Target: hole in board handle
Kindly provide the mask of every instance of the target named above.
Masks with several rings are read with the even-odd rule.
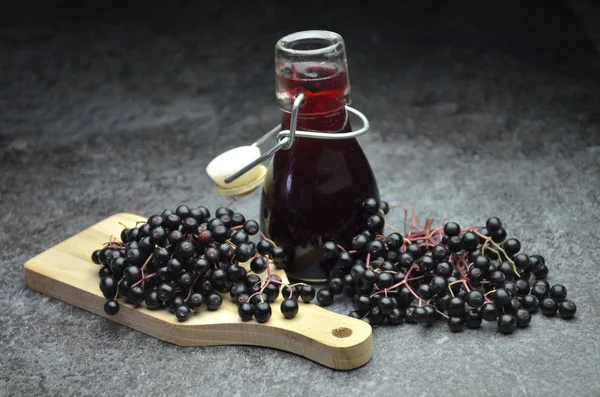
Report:
[[[344,327],[340,327],[333,330],[332,331],[332,335],[338,338],[345,338],[350,336],[351,334],[352,336],[352,330],[348,328]]]

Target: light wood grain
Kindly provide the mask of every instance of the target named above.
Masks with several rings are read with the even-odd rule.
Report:
[[[293,320],[284,319],[279,309],[281,297],[272,305],[273,314],[268,323],[260,324],[255,321],[242,322],[237,315],[237,308],[226,294],[222,308],[214,312],[202,310],[185,322],[178,322],[174,316],[166,311],[150,311],[141,306],[136,308],[124,303],[116,316],[107,316],[103,310],[105,299],[99,290],[98,265],[93,264],[90,259],[91,252],[107,241],[111,235],[118,236],[122,227],[119,223],[130,225],[144,218],[131,214],[121,213],[106,219],[29,260],[25,265],[25,278],[30,288],[165,341],[184,346],[233,345],[256,345],[288,351],[334,369],[347,370],[359,367],[368,362],[372,355],[372,338],[371,327],[362,321],[328,311],[313,304],[300,303],[299,313]],[[287,281],[285,274],[273,267],[273,271]]]

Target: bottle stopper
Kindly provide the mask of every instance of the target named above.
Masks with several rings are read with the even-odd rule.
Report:
[[[225,181],[241,169],[261,158],[261,149],[257,146],[242,146],[227,151],[214,158],[206,167],[206,171],[209,177],[215,182],[218,193],[223,196],[236,197],[243,196],[251,193],[259,187],[263,183],[267,170],[265,166],[259,163],[232,181]]]

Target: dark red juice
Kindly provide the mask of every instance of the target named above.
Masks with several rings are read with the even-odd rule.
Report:
[[[284,68],[278,82],[278,89],[283,90],[282,94],[292,103],[296,95],[302,91],[305,95],[305,99],[300,107],[299,114],[307,116],[312,115],[328,114],[343,109],[350,91],[347,72],[341,69],[334,63],[300,62]],[[330,127],[315,125],[317,131],[330,131],[323,129]],[[289,128],[289,120],[284,120],[285,129]]]
[[[368,197],[379,198],[378,187],[369,163],[356,139],[328,140],[298,138],[290,149],[278,151],[270,163],[262,194],[261,208],[262,212],[262,229],[279,245],[294,250],[294,261],[286,269],[288,276],[295,279],[311,281],[325,281],[328,267],[320,262],[321,251],[320,247],[323,242],[332,239],[344,245],[350,244],[351,238],[363,229],[363,215],[360,204]],[[300,109],[297,130],[336,133],[351,132],[351,126],[344,106],[349,90],[347,73],[331,65],[310,63],[298,63],[281,75],[278,84],[292,97],[301,90],[307,96]],[[290,113],[284,113],[281,129],[290,129]]]

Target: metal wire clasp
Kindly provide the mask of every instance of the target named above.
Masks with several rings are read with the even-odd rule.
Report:
[[[359,111],[349,106],[345,106],[346,110],[361,119],[363,125],[360,129],[350,132],[337,134],[303,131],[297,131],[297,120],[300,106],[305,98],[305,93],[300,93],[295,97],[291,113],[290,130],[281,130],[281,125],[277,126],[268,132],[251,145],[257,146],[264,142],[275,134],[277,134],[276,145],[259,157],[235,173],[224,180],[227,185],[272,156],[280,149],[287,150],[292,147],[296,138],[309,138],[314,139],[337,140],[354,138],[364,134],[369,130],[370,124],[366,116]]]

